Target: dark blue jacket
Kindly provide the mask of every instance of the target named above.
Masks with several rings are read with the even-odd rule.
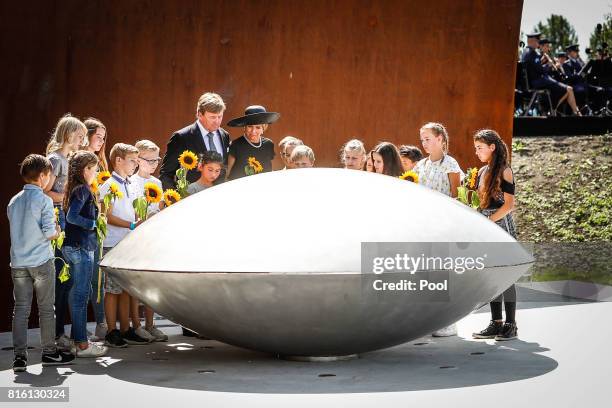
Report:
[[[98,215],[98,208],[96,204],[94,196],[87,185],[79,185],[72,190],[69,200],[68,208],[66,214],[66,222],[64,246],[76,247],[80,247],[86,250],[97,250],[96,222]]]
[[[521,60],[527,72],[528,79],[530,84],[534,80],[542,78],[546,74],[546,70],[544,68],[541,63],[541,58],[537,51],[531,47],[527,47],[524,51]]]

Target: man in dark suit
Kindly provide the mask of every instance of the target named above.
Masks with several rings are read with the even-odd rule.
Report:
[[[160,171],[160,179],[164,189],[176,188],[175,172],[179,167],[178,157],[187,149],[199,155],[207,151],[215,151],[223,157],[223,168],[216,184],[223,182],[225,177],[230,139],[228,132],[220,128],[226,107],[220,95],[209,92],[204,94],[199,98],[196,109],[196,122],[184,128],[173,133],[167,145],[166,153],[163,159]],[[197,169],[187,171],[187,182],[192,183],[201,176]]]

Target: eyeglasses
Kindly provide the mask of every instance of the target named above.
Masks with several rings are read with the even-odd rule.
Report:
[[[151,165],[155,165],[159,163],[162,160],[159,157],[154,159],[148,159],[141,157],[138,158],[147,162],[147,163]]]

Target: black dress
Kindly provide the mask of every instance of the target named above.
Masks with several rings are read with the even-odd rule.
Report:
[[[229,149],[229,154],[236,159],[228,177],[229,180],[237,179],[245,176],[245,168],[248,164],[248,159],[253,156],[263,166],[263,172],[267,172],[272,170],[272,161],[275,157],[274,144],[270,139],[263,137],[261,139],[260,144],[252,144],[247,141],[244,135],[232,142]]]

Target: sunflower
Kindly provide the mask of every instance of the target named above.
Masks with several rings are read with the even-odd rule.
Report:
[[[98,185],[101,185],[105,183],[111,176],[110,172],[106,171],[102,171],[97,174],[97,181]]]
[[[477,174],[478,176],[478,170],[477,168],[473,168],[469,170],[468,169],[469,179],[469,186],[470,188],[474,188],[476,184]]]
[[[97,194],[99,190],[99,185],[97,181],[95,180],[93,180],[90,186],[90,190],[91,190],[93,194]]]
[[[174,204],[180,200],[181,198],[180,194],[176,191],[172,189],[167,189],[164,193],[163,195],[164,201],[167,206]]]
[[[188,150],[185,150],[179,157],[178,159],[181,167],[182,167],[188,170],[192,170],[196,167],[198,163],[198,159],[196,155],[192,152]]]
[[[147,182],[144,186],[145,197],[148,203],[157,203],[161,201],[163,194],[163,193],[161,189],[157,184],[151,182]]]
[[[54,214],[57,221],[59,218],[59,209],[58,207],[54,207]]]
[[[263,167],[259,161],[254,157],[249,157],[248,160],[248,166],[249,166],[253,169],[255,173],[259,173],[263,171]]]
[[[114,198],[119,199],[123,198],[123,192],[119,190],[119,188],[117,184],[116,183],[112,183],[110,186],[110,188],[109,192],[113,197]]]
[[[419,177],[417,173],[411,170],[405,172],[400,176],[399,177],[400,179],[410,181],[415,183],[419,183],[418,182]]]

